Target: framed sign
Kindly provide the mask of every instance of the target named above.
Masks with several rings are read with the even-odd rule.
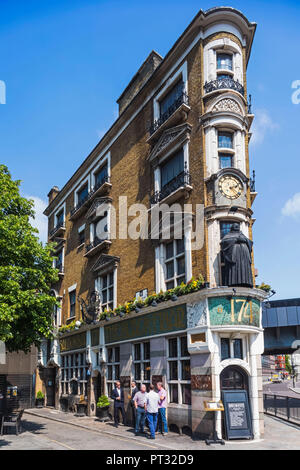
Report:
[[[222,391],[222,399],[224,406],[224,408],[226,439],[238,439],[242,438],[249,439],[253,438],[251,414],[249,405],[248,394],[246,390],[231,390],[231,391]]]

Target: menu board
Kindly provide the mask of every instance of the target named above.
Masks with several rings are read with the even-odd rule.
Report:
[[[222,392],[222,397],[225,413],[224,412],[225,419],[226,439],[237,439],[244,438],[249,439],[253,438],[251,415],[247,390],[231,390]]]

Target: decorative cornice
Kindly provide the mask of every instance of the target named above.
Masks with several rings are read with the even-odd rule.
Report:
[[[169,151],[174,147],[179,145],[181,142],[182,144],[189,139],[192,128],[191,124],[185,123],[174,127],[170,128],[164,131],[157,143],[154,147],[148,158],[149,161],[153,164],[158,161],[160,157],[161,157]]]
[[[112,268],[117,267],[120,263],[120,258],[115,256],[105,254],[101,254],[97,261],[92,268],[91,271],[96,274],[99,275],[108,271]]]

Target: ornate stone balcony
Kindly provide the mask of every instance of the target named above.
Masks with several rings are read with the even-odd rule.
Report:
[[[60,222],[50,231],[49,235],[49,239],[52,239],[56,237],[60,237],[64,235],[66,228],[65,229],[65,224],[62,220],[62,222]]]
[[[191,175],[186,169],[174,178],[161,189],[161,191],[157,191],[150,197],[150,201],[151,205],[157,204],[163,201],[165,203],[169,204],[180,198],[184,194],[192,190],[191,181]]]

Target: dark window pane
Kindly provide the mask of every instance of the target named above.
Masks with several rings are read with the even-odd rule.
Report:
[[[95,175],[95,186],[96,188],[101,186],[106,180],[107,182],[107,177],[108,173],[107,169],[107,165],[106,165],[99,170]]]
[[[167,282],[166,285],[166,289],[168,290],[174,288],[174,281],[169,281],[171,282]]]
[[[171,242],[166,244],[166,259],[168,259],[172,258],[174,253],[173,252],[173,241]]]
[[[177,260],[177,273],[178,275],[186,273],[185,272],[185,257],[183,257],[178,259]]]
[[[229,338],[221,338],[221,360],[224,360],[230,358],[230,345]]]
[[[178,385],[176,384],[169,384],[170,400],[171,403],[178,403]]]
[[[115,380],[119,380],[120,376],[120,366],[118,365],[113,366],[115,367]]]
[[[182,150],[177,153],[170,159],[164,164],[161,167],[161,186],[162,188],[168,183],[181,173],[184,171],[184,159],[183,152]]]
[[[183,360],[185,361],[181,361],[181,370],[182,380],[189,380],[191,379],[190,366],[190,360]]]
[[[190,405],[191,403],[191,385],[189,384],[183,384],[181,385],[182,393],[182,403],[185,404]]]
[[[184,239],[178,239],[180,240],[176,240],[176,254],[179,254],[184,253]]]
[[[161,101],[160,104],[160,113],[161,117],[165,112],[167,112],[170,107],[182,94],[184,85],[182,81],[179,81],[167,94]]]
[[[135,344],[134,347],[134,360],[138,361],[141,360],[141,345],[139,344]]]
[[[169,356],[170,358],[175,357],[177,357],[177,338],[171,338],[173,339],[169,339]]]
[[[169,361],[169,376],[170,380],[177,380],[178,378],[178,362],[176,361]]]
[[[113,362],[113,350],[112,348],[108,348],[108,362],[111,363]]]
[[[135,380],[141,380],[141,363],[135,363],[134,365],[134,369],[135,373],[134,376]]]
[[[242,341],[242,339],[234,339],[233,342],[234,358],[244,359],[243,358]]]
[[[166,275],[167,279],[169,279],[173,277],[174,275],[174,261],[173,261],[166,263]]]
[[[115,347],[115,362],[120,362],[120,349],[119,347]]]
[[[222,239],[226,234],[230,232],[231,228],[231,227],[233,224],[238,222],[220,222],[220,234]]]
[[[85,185],[82,189],[78,191],[78,201],[79,205],[81,203],[87,198],[88,194],[88,185]]]
[[[187,338],[188,337],[184,336],[180,338],[181,348],[181,357],[185,357],[189,356],[189,354],[187,344]]]
[[[112,380],[112,367],[110,364],[107,368],[107,374],[108,380]]]
[[[145,344],[144,342],[144,358],[145,360],[150,359],[150,342],[146,342]]]
[[[232,76],[228,74],[223,73],[222,75],[222,73],[217,75],[217,79],[221,79],[219,80],[226,79],[232,79]]]

